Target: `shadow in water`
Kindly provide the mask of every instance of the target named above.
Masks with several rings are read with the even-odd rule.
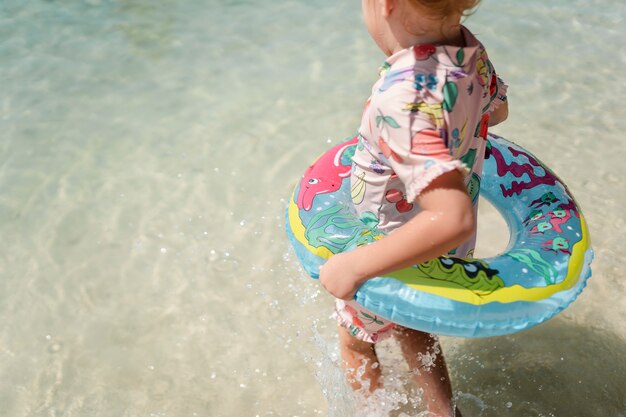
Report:
[[[468,339],[448,350],[447,356],[456,390],[459,394],[459,404],[466,416],[477,417],[513,416],[518,417],[626,417],[626,341],[619,336],[602,329],[583,326],[570,320],[559,318],[527,331],[515,335],[485,339]]]

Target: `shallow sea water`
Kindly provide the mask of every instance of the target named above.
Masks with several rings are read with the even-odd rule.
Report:
[[[362,26],[358,2],[214,0],[0,0],[0,235],[5,243],[0,251],[0,417],[90,417],[353,416],[423,416],[417,388],[410,383],[393,341],[380,344],[388,388],[368,412],[357,410],[338,366],[334,323],[328,318],[333,301],[301,270],[284,234],[284,208],[297,179],[315,156],[355,131],[363,104],[382,58]],[[492,130],[532,150],[568,184],[587,216],[596,253],[592,280],[578,301],[554,320],[518,335],[478,340],[442,339],[460,404],[466,416],[626,417],[626,293],[623,238],[626,188],[622,179],[625,88],[621,76],[626,65],[625,4],[606,0],[568,0],[542,1],[486,0],[466,24],[483,40],[498,71],[509,85],[510,120]],[[506,227],[493,208],[481,206],[478,255],[494,255],[507,245]]]

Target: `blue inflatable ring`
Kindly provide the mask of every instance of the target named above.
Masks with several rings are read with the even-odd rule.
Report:
[[[556,175],[529,152],[500,137],[489,134],[480,192],[504,216],[510,232],[509,244],[505,251],[496,257],[485,259],[442,257],[368,281],[359,288],[355,297],[359,304],[380,316],[406,327],[442,335],[469,337],[486,337],[513,333],[532,327],[553,317],[573,302],[583,289],[591,273],[590,266],[593,256],[586,224],[581,211],[565,185]],[[287,233],[298,257],[307,273],[314,278],[319,277],[319,268],[330,256],[382,238],[382,233],[360,221],[351,203],[350,170],[352,157],[357,141],[356,137],[331,149],[316,160],[306,172],[294,192],[287,210]],[[469,182],[470,194],[477,198],[478,188],[475,182]]]

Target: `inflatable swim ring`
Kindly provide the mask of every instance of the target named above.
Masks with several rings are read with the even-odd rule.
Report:
[[[384,318],[406,327],[443,335],[470,337],[485,337],[514,333],[534,326],[554,316],[573,302],[583,289],[591,273],[590,266],[593,256],[586,224],[582,213],[565,185],[553,172],[526,150],[500,137],[489,135],[483,173],[484,180],[480,184],[470,181],[468,188],[473,198],[477,198],[478,191],[498,209],[505,219],[510,232],[509,246],[500,255],[486,259],[442,257],[380,277],[370,279],[358,289],[355,298],[359,304]],[[352,205],[350,181],[351,158],[357,141],[356,137],[325,152],[309,169],[296,188],[287,209],[287,233],[298,257],[307,273],[314,278],[318,277],[320,267],[330,256],[382,238],[383,234],[359,219]]]

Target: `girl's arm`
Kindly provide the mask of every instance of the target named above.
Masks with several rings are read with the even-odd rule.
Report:
[[[445,254],[468,239],[475,230],[475,220],[472,204],[465,187],[462,175],[457,169],[441,175],[429,184],[416,199],[423,211],[385,238],[352,251],[332,256],[320,270],[320,283],[335,297],[346,300],[352,299],[357,289],[368,279],[432,259]]]

